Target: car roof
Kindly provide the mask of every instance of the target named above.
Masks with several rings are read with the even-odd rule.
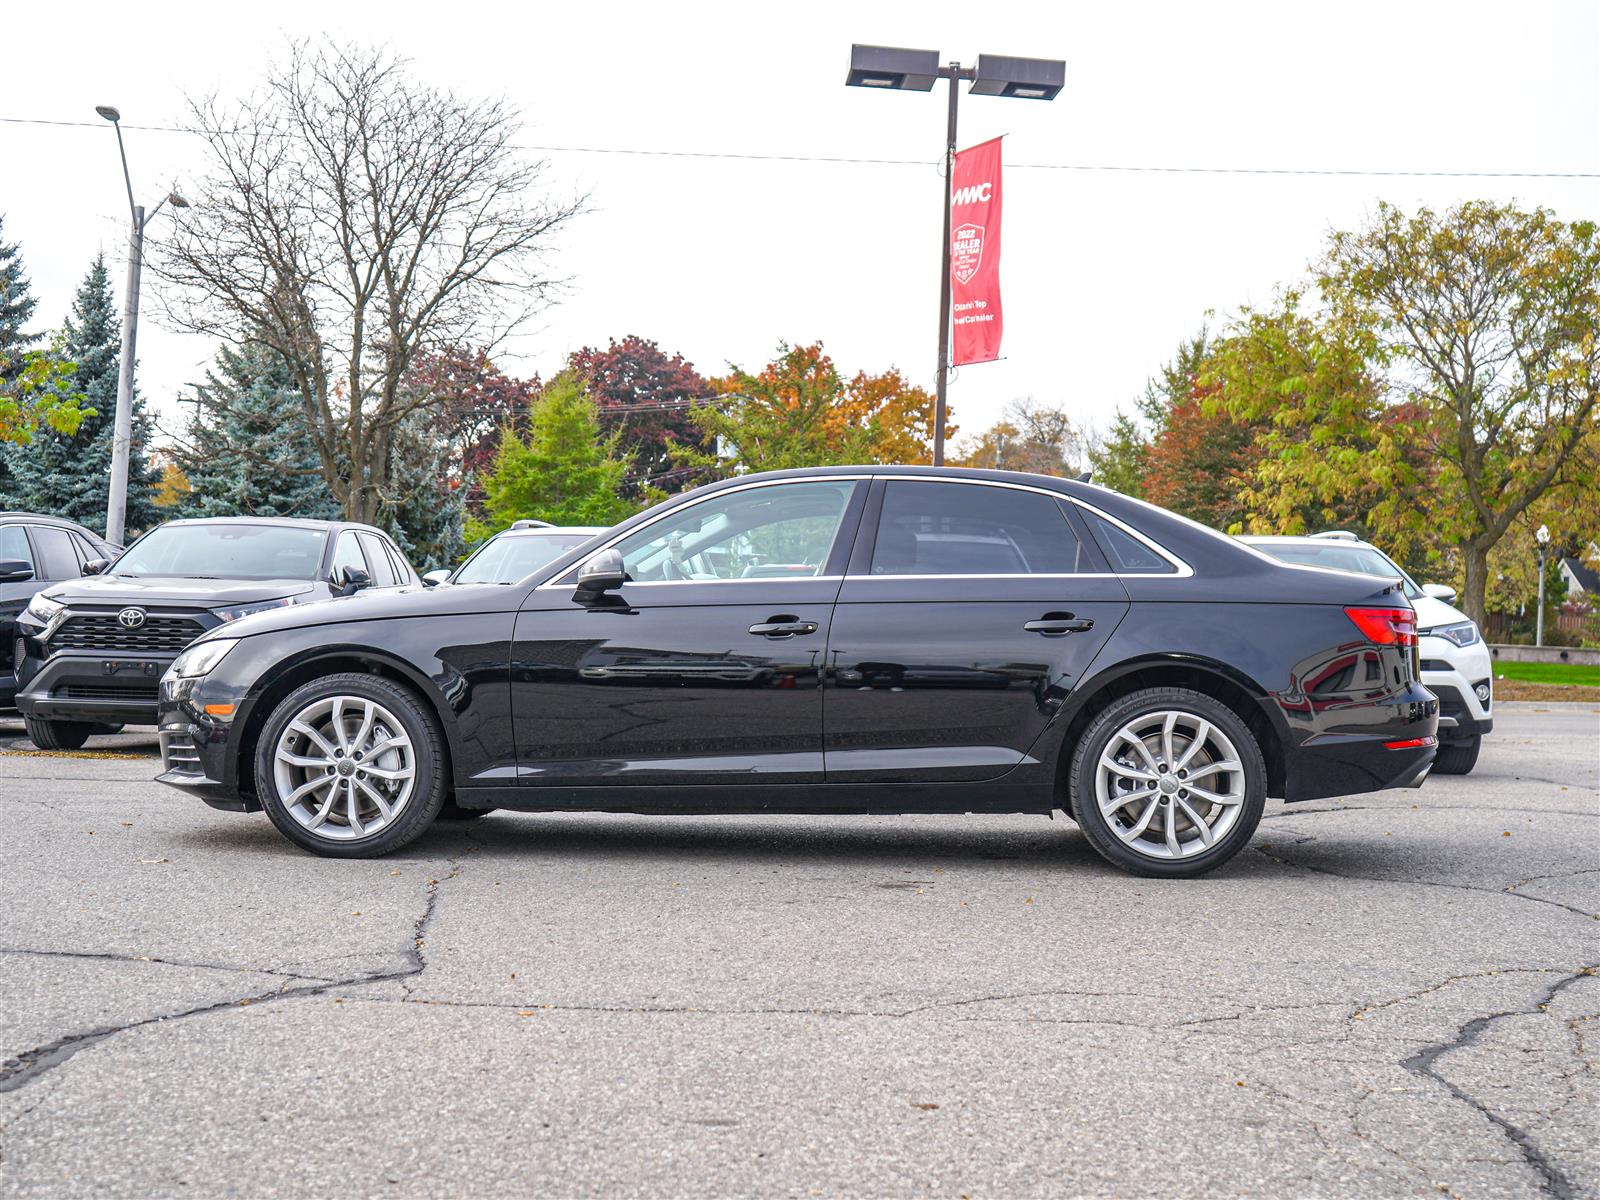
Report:
[[[1238,540],[1252,545],[1275,544],[1304,544],[1324,547],[1357,546],[1376,548],[1373,544],[1358,538],[1329,538],[1312,535],[1240,535]]]
[[[603,532],[610,528],[609,526],[547,526],[527,528],[508,528],[495,535],[495,537],[512,536],[522,537],[531,536],[543,536],[561,534],[578,534],[591,535]]]
[[[12,523],[24,521],[32,523],[42,523],[66,527],[78,530],[86,530],[82,525],[65,518],[61,518],[49,515],[16,510],[0,511],[0,522]],[[96,533],[94,537],[101,538]]]
[[[234,517],[184,518],[171,520],[162,524],[176,526],[259,525],[288,528],[302,528],[326,531],[336,529],[352,529],[369,532],[387,537],[382,530],[365,523],[341,520],[268,516],[239,516]]]

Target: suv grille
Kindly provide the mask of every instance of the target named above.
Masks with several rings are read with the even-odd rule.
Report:
[[[67,684],[54,691],[53,695],[67,699],[97,699],[139,701],[155,701],[159,695],[159,681],[154,678],[135,683],[107,684]]]
[[[206,629],[200,621],[188,617],[150,616],[142,626],[132,629],[122,627],[115,614],[82,614],[70,616],[50,638],[51,650],[80,649],[146,653],[177,654]]]

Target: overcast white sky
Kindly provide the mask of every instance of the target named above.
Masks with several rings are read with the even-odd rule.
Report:
[[[1357,225],[1381,197],[1407,207],[1481,197],[1546,205],[1565,218],[1600,217],[1600,180],[1213,174],[1024,169],[1016,164],[1484,172],[1600,172],[1600,3],[1590,0],[1285,3],[804,3],[417,4],[280,0],[270,5],[61,5],[24,0],[8,6],[0,117],[92,122],[82,128],[0,122],[0,206],[7,240],[21,243],[45,324],[58,325],[93,254],[106,251],[121,295],[127,210],[112,129],[93,116],[96,103],[119,105],[126,126],[185,124],[184,91],[244,91],[289,37],[320,34],[392,43],[427,81],[469,92],[501,91],[524,110],[527,142],[553,146],[936,160],[943,140],[943,92],[888,94],[843,86],[852,41],[926,48],[969,62],[980,52],[1066,59],[1068,86],[1053,104],[962,96],[961,144],[1007,134],[1004,361],[962,369],[950,392],[956,422],[969,433],[989,423],[1008,398],[1030,394],[1102,426],[1211,309],[1224,316],[1300,273],[1330,228]],[[684,354],[706,373],[766,362],[777,342],[822,339],[843,370],[899,368],[931,387],[935,357],[941,182],[933,167],[562,153],[547,154],[556,186],[591,191],[594,210],[569,226],[553,265],[573,282],[567,298],[501,360],[513,374],[552,370],[571,349],[636,332]],[[207,342],[159,328],[147,307],[140,339],[140,388],[165,414],[213,352]],[[203,172],[197,138],[127,129],[136,196],[148,204]]]

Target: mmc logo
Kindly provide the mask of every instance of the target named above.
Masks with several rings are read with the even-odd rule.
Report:
[[[992,197],[992,184],[989,180],[979,184],[968,185],[955,190],[952,194],[952,207],[958,207],[975,203],[988,203]]]

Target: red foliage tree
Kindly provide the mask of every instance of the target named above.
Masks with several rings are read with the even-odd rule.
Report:
[[[703,436],[688,416],[693,402],[713,396],[713,387],[679,354],[667,355],[655,342],[629,334],[619,341],[612,338],[607,349],[585,347],[569,355],[568,366],[587,381],[586,392],[597,406],[603,431],[621,431],[620,448],[634,457],[636,484],[654,483],[672,492],[696,480],[697,468],[675,467],[672,449],[674,442],[703,450]]]

